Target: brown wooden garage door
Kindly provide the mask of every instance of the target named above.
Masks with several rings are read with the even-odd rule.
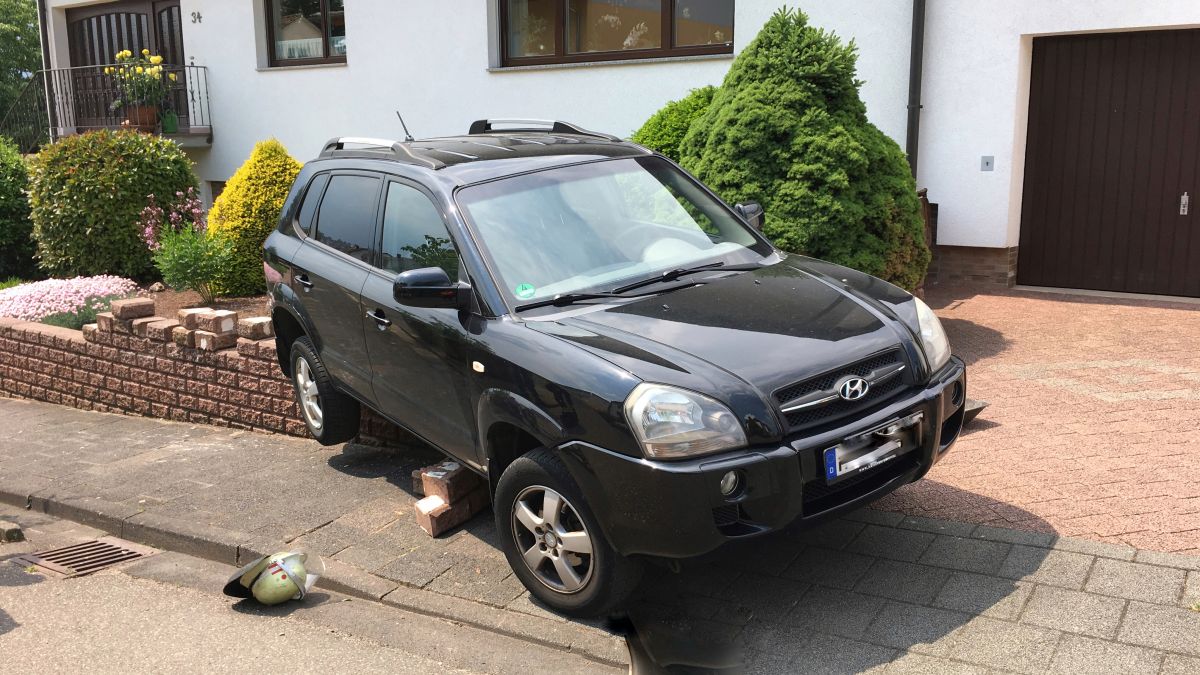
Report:
[[[1191,296],[1200,296],[1200,30],[1176,30],[1034,38],[1018,272],[1019,284]],[[1191,200],[1187,215],[1181,215],[1181,198],[1186,192]]]

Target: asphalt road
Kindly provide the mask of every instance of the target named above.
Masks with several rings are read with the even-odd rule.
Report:
[[[104,535],[96,529],[35,513],[0,506],[0,519],[23,523],[28,542],[0,544],[0,672],[131,673],[221,672],[226,673],[609,673],[622,672],[576,654],[385,605],[317,590],[304,599],[272,607],[224,596],[220,591],[235,568],[168,551],[75,579],[35,572],[11,560],[20,554],[60,547]]]
[[[259,616],[235,611],[226,598],[111,571],[76,579],[49,580],[9,563],[0,563],[0,647],[6,672],[159,672],[321,672],[396,673],[477,672],[459,669],[332,629],[284,616]]]

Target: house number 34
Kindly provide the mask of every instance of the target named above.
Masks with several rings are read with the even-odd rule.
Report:
[[[191,13],[191,17],[192,23],[202,23],[202,17],[201,12],[195,11]]]

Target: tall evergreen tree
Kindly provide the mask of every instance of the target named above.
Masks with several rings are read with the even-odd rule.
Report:
[[[29,80],[30,76],[41,68],[41,48],[35,0],[0,0],[0,118],[4,117]]]
[[[693,123],[680,145],[681,163],[730,202],[759,201],[767,211],[764,232],[781,248],[843,264],[911,289],[922,281],[929,259],[915,185],[902,149],[867,120],[856,74],[857,49],[853,43],[845,44],[835,35],[813,26],[801,11],[784,8],[771,17],[756,38],[739,54],[706,112]]]

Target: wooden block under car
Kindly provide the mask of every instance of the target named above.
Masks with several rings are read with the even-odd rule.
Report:
[[[446,504],[454,504],[468,495],[481,485],[483,481],[479,476],[459,462],[450,460],[420,469],[421,494],[425,496],[439,496]]]

